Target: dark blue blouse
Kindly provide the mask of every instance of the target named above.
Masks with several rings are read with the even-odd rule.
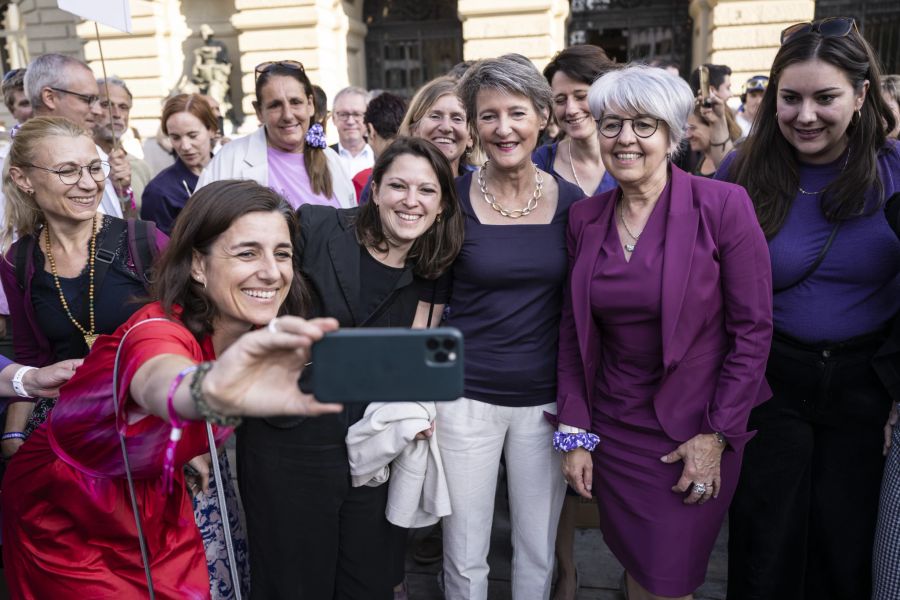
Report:
[[[168,235],[170,234],[175,220],[180,213],[191,194],[195,190],[199,176],[190,171],[178,157],[174,163],[162,171],[148,183],[142,195],[141,219],[156,222],[157,227]]]
[[[553,166],[558,148],[559,143],[554,143],[537,148],[532,155],[532,160],[541,169],[556,176],[559,180],[563,178],[555,170]],[[597,195],[616,187],[617,183],[613,176],[607,171],[606,171],[597,187],[594,191],[592,195]]]
[[[456,180],[460,203],[465,216],[465,242],[452,270],[452,287],[446,324],[460,329],[465,337],[465,395],[469,398],[503,406],[534,406],[555,402],[558,332],[564,283],[567,275],[567,252],[565,240],[569,206],[585,195],[577,187],[558,177],[559,196],[556,212],[550,224],[504,225],[487,225],[480,223],[472,207],[469,191],[473,175],[469,172]]]

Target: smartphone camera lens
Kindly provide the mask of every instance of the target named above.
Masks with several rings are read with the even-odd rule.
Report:
[[[426,342],[426,346],[428,349],[433,351],[438,349],[440,347],[440,343],[438,339],[434,338],[428,338]]]
[[[435,362],[440,363],[446,363],[449,359],[448,354],[442,351],[440,351],[435,353],[434,358]]]
[[[451,351],[455,349],[457,344],[456,345],[456,340],[451,338],[448,338],[443,340],[443,348],[446,350]]]

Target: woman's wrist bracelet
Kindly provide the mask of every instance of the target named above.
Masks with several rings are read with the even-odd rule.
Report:
[[[0,437],[0,441],[4,441],[12,439],[17,439],[24,440],[28,438],[23,432],[15,431],[12,432],[8,432],[4,433]]]
[[[180,384],[187,375],[197,370],[197,365],[192,365],[180,371],[173,379],[169,387],[166,399],[167,412],[171,426],[169,438],[165,451],[163,469],[163,480],[164,486],[168,493],[172,493],[174,486],[175,451],[182,436],[182,429],[188,422],[180,417],[174,409],[174,397]]]
[[[207,403],[202,390],[202,383],[206,375],[213,366],[214,362],[208,361],[199,364],[190,385],[191,397],[198,413],[206,420],[215,425],[225,427],[236,427],[240,425],[242,421],[241,417],[234,415],[230,416],[219,413],[212,409]]]
[[[556,451],[563,452],[568,452],[580,447],[590,452],[594,450],[601,439],[595,434],[586,432],[584,433],[564,433],[556,430],[553,435],[553,447]]]
[[[32,370],[36,370],[36,367],[26,366],[21,366],[15,373],[12,379],[12,385],[15,392],[19,397],[28,398],[34,398],[25,389],[23,383],[23,379],[26,373]]]

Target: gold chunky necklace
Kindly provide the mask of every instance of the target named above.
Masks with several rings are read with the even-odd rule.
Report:
[[[89,253],[89,293],[88,297],[89,305],[89,331],[85,329],[75,318],[71,313],[60,283],[55,261],[52,254],[49,222],[45,227],[47,251],[46,255],[50,266],[55,285],[59,294],[61,303],[69,319],[82,334],[86,344],[90,350],[98,335],[95,331],[94,294],[95,255],[97,231],[95,214],[92,224],[93,231],[90,242]]]
[[[484,199],[493,209],[503,216],[509,218],[517,219],[528,215],[536,209],[539,200],[542,196],[543,178],[536,164],[532,163],[535,173],[535,188],[533,194],[528,203],[524,208],[511,210],[507,209],[498,203],[494,195],[487,190],[484,174],[486,171],[490,161],[488,160],[478,172],[477,180]]]

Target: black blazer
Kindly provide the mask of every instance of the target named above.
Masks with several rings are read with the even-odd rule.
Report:
[[[409,262],[397,282],[384,310],[374,320],[371,314],[363,314],[360,297],[360,245],[357,240],[354,223],[358,208],[341,209],[325,206],[306,204],[299,208],[301,272],[313,295],[313,308],[310,316],[335,317],[342,327],[410,327],[413,322],[419,298],[419,290]]]

